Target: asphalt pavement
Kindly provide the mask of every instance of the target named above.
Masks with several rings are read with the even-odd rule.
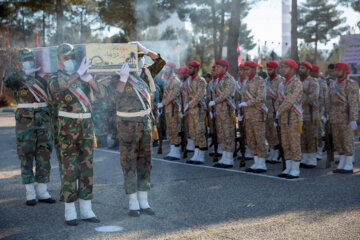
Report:
[[[169,150],[169,141],[164,141],[163,156],[153,154],[151,182],[153,186],[149,194],[149,202],[156,214],[155,216],[141,215],[138,219],[127,215],[128,200],[123,188],[123,175],[121,169],[119,152],[106,149],[95,149],[94,154],[94,189],[93,210],[101,222],[97,224],[82,222],[75,228],[64,224],[64,204],[58,201],[55,205],[40,203],[33,207],[25,206],[25,187],[21,184],[20,165],[16,152],[15,126],[14,113],[0,112],[0,239],[360,239],[360,176],[359,159],[356,159],[354,173],[350,175],[333,174],[332,170],[337,166],[333,163],[331,168],[325,168],[325,159],[318,162],[318,168],[301,170],[301,178],[293,181],[286,180],[276,177],[281,171],[280,164],[268,165],[269,170],[264,174],[250,174],[239,168],[236,160],[235,167],[227,170],[212,168],[212,157],[207,157],[205,165],[197,166],[186,164],[184,160],[172,162],[163,159]],[[57,159],[53,151],[51,162],[52,166],[50,182],[48,188],[51,195],[58,200],[60,189],[60,180]],[[122,227],[116,232],[98,232],[96,228],[110,226]],[[357,156],[359,156],[359,142],[355,143]],[[248,167],[253,161],[246,161]],[[111,227],[104,230],[110,231]]]

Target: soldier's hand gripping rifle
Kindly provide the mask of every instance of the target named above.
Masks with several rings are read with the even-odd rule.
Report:
[[[183,96],[180,92],[181,104],[181,116],[182,114],[181,122],[181,132],[179,133],[181,137],[181,144],[183,155],[183,159],[187,158],[187,150],[186,148],[187,144],[186,127],[185,121],[184,100]]]

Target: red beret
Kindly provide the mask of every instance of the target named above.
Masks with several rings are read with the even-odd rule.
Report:
[[[298,67],[298,65],[294,60],[290,59],[286,59],[284,62],[284,64],[289,66],[295,69],[299,68]]]
[[[314,64],[313,66],[312,64],[312,71],[315,72],[319,71],[319,66]]]
[[[239,68],[244,69],[245,67],[245,65],[244,64],[240,64],[239,67]]]
[[[211,68],[215,68],[216,66],[216,64],[215,64],[211,66],[213,67]]]
[[[226,67],[230,66],[229,65],[229,62],[228,61],[223,59],[220,59],[216,61],[216,65],[220,65]]]
[[[180,67],[177,72],[180,74],[186,74],[188,72],[188,68],[186,67]]]
[[[246,66],[253,68],[257,68],[258,65],[256,65],[258,64],[252,61],[246,61],[245,63],[245,67]]]
[[[267,68],[277,68],[279,65],[280,64],[276,61],[271,61],[267,62],[266,66],[267,64]]]
[[[197,61],[191,61],[187,63],[189,64],[187,65],[194,67],[200,67],[200,63]]]
[[[344,62],[339,62],[335,64],[335,68],[338,68],[343,70],[347,72],[347,74],[350,74],[350,68],[348,64]]]
[[[176,68],[176,64],[173,62],[168,61],[167,63],[166,61],[166,65],[171,67]]]
[[[308,69],[312,70],[312,64],[306,61],[302,61],[304,62],[301,62],[301,66],[307,67]]]

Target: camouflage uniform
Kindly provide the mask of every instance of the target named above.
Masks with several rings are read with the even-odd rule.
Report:
[[[330,86],[329,94],[328,94],[326,107],[329,113],[329,119],[331,126],[333,135],[333,139],[335,147],[339,155],[351,156],[354,154],[353,135],[352,130],[349,125],[349,122],[358,120],[359,91],[359,87],[357,82],[348,78],[339,83],[338,81],[334,81]],[[343,101],[340,101],[341,97],[343,97]]]
[[[245,124],[246,136],[246,140],[247,144],[253,155],[262,158],[266,158],[265,135],[265,120],[268,113],[258,109],[264,106],[266,95],[266,84],[263,78],[256,75],[251,79],[245,80],[243,85],[244,89],[243,94],[243,99],[247,102],[247,106],[244,109]],[[253,100],[249,100],[246,96],[246,92],[249,92],[253,96]]]
[[[61,181],[60,201],[68,203],[74,202],[79,198],[85,200],[89,200],[93,198],[92,188],[93,190],[93,125],[91,117],[91,109],[82,104],[70,90],[75,90],[80,89],[88,97],[90,93],[90,85],[78,79],[70,86],[69,81],[70,74],[60,70],[51,76],[50,88],[55,102],[58,113],[57,122],[57,138],[59,150],[59,166]],[[63,113],[78,114],[79,117],[69,117],[61,116]],[[79,180],[77,188],[76,180]]]
[[[218,140],[222,145],[222,150],[224,151],[233,153],[235,150],[235,142],[234,144],[235,134],[234,128],[235,126],[233,120],[235,116],[235,110],[236,106],[233,99],[235,92],[235,81],[233,77],[227,72],[223,76],[216,79],[214,85],[216,93],[215,101],[216,121],[216,127]]]
[[[136,113],[150,109],[151,111],[151,99],[146,99],[144,95],[133,87],[134,86],[127,80],[124,90],[125,91],[121,93],[112,88],[111,95],[115,98],[116,102],[118,129],[118,133],[120,144],[120,155],[121,164],[124,176],[124,185],[126,194],[132,194],[141,191],[150,191],[150,177],[152,146],[152,119],[150,113],[143,116],[131,117],[123,117],[127,114]],[[149,70],[153,78],[161,71],[166,62],[159,56],[151,66],[146,66]],[[149,81],[143,69],[139,77],[142,84],[140,85],[143,91],[147,92],[147,96],[150,96],[150,90],[148,84]],[[141,97],[145,107],[143,105],[139,97]]]
[[[302,83],[303,87],[302,103],[303,113],[303,132],[301,136],[301,152],[307,154],[313,154],[317,152],[317,141],[318,131],[317,129],[320,123],[319,118],[319,95],[320,89],[318,81],[312,77],[308,76]]]
[[[195,147],[203,151],[207,149],[207,146],[205,134],[206,131],[205,126],[205,117],[206,101],[205,103],[206,87],[207,85],[205,79],[197,75],[189,76],[187,80],[184,83],[186,90],[186,97],[185,102],[189,107],[187,116],[189,123],[189,130],[190,138],[194,141]]]
[[[50,158],[52,147],[50,109],[46,102],[50,100],[47,93],[48,89],[48,86],[46,81],[36,75],[34,78],[20,71],[11,73],[4,80],[5,86],[9,88],[13,91],[16,100],[19,105],[15,113],[16,125],[17,151],[21,164],[21,175],[23,184],[29,184],[34,182],[43,183],[49,182],[49,178],[51,166],[50,163]],[[44,94],[45,98],[40,97],[33,89],[35,85],[41,88]],[[36,172],[34,177],[33,170],[33,164],[34,158],[36,163]],[[30,104],[30,107],[21,107],[21,104]],[[39,104],[44,106],[40,107]]]
[[[274,125],[276,113],[275,104],[277,97],[278,97],[277,92],[280,83],[284,81],[284,78],[278,75],[277,74],[275,78],[271,80],[268,78],[265,79],[266,83],[267,92],[266,101],[265,103],[268,109],[268,113],[266,123],[266,139],[268,143],[270,149],[274,149],[274,148],[278,143],[278,136],[277,131]]]
[[[286,80],[281,84],[279,86],[278,91],[278,97],[276,101],[275,106],[279,115],[279,118],[281,130],[281,137],[282,147],[284,152],[284,156],[285,160],[301,161],[301,144],[300,146],[301,133],[302,115],[300,102],[303,91],[301,82],[294,74],[287,82]],[[297,106],[300,111],[296,111],[296,106]],[[282,96],[286,97],[284,100]]]
[[[180,121],[180,102],[179,98],[180,92],[180,80],[173,74],[167,78],[164,88],[162,103],[164,108],[167,128],[167,130],[170,140],[171,145],[179,146],[181,142],[181,139],[179,135],[180,129],[181,128]]]
[[[320,89],[319,94],[319,105],[320,109],[319,113],[320,115],[319,117],[320,119],[327,114],[325,111],[326,99],[329,91],[328,86],[325,79],[321,77],[320,77],[316,79],[318,80]],[[319,123],[321,124],[318,128],[318,137],[317,139],[318,147],[321,148],[323,144],[322,143],[322,132],[324,131],[324,127],[322,123],[322,122]]]

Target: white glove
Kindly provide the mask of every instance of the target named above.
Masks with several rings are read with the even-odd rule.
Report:
[[[39,68],[35,68],[29,69],[24,71],[26,75],[29,75],[35,72],[40,70],[41,68],[40,66]]]
[[[349,125],[352,129],[353,131],[357,129],[357,122],[355,121],[351,121],[349,124]]]
[[[324,124],[328,121],[328,115],[324,116],[323,115],[321,119]]]
[[[210,119],[213,119],[213,114],[210,110],[210,113],[209,111]]]
[[[158,108],[163,108],[163,104],[160,102],[157,104]]]
[[[189,105],[187,103],[184,108],[184,112],[186,112],[188,109]]]
[[[91,74],[87,73],[88,74],[85,74],[81,76],[80,77],[81,80],[85,82],[88,82],[92,80],[93,78]]]
[[[163,112],[158,109],[157,112],[157,117],[159,117],[162,113]]]
[[[130,71],[130,68],[128,64],[123,64],[119,72],[118,70],[116,73],[117,74],[120,76],[120,81],[124,83],[126,83],[128,79]]]
[[[242,107],[246,107],[247,106],[247,102],[243,102],[239,104],[240,109]]]
[[[142,44],[137,41],[133,41],[128,43],[129,44],[137,45],[138,49],[138,50],[142,51],[146,54],[148,54],[149,50],[150,49],[148,49],[142,45]]]
[[[216,104],[215,101],[210,101],[209,103],[209,107],[211,107],[215,105]]]
[[[91,61],[85,62],[86,58],[87,57],[84,57],[81,63],[79,68],[76,72],[78,73],[80,77],[85,74],[85,73],[88,69],[89,68],[91,67]]]
[[[183,118],[183,114],[181,112],[180,114],[180,118],[182,119]]]
[[[276,114],[275,119],[279,119],[279,112],[277,110]]]
[[[277,125],[276,121],[274,121],[274,122],[274,126],[276,129]]]
[[[242,121],[243,120],[243,116],[239,114],[237,115],[238,121]]]

